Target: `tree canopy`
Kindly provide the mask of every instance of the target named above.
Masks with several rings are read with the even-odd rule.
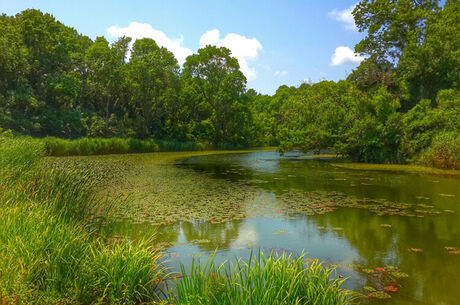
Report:
[[[282,152],[294,149],[319,152],[326,149],[366,162],[404,162],[416,160],[430,150],[434,138],[438,148],[444,140],[453,145],[460,130],[460,70],[460,6],[458,0],[446,0],[443,4],[436,0],[363,0],[356,5],[353,14],[357,28],[366,35],[355,47],[355,51],[367,58],[345,79],[337,82],[325,81],[314,84],[304,83],[297,87],[280,86],[274,95],[264,95],[247,88],[247,81],[231,51],[225,47],[206,46],[187,58],[184,65],[180,66],[172,53],[149,38],[137,39],[133,44],[130,37],[123,37],[111,44],[102,36],[94,40],[59,22],[51,15],[32,9],[23,11],[15,16],[0,15],[0,128],[38,137],[51,135],[66,138],[93,137],[127,137],[165,139],[211,143],[218,147],[236,147],[260,145],[276,145]]]

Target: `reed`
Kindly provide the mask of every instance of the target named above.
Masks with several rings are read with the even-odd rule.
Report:
[[[297,258],[285,254],[278,256],[271,254],[267,257],[261,252],[256,255],[251,255],[248,261],[238,260],[233,266],[226,263],[216,266],[214,262],[215,256],[211,256],[204,266],[194,261],[190,273],[182,266],[182,277],[177,282],[177,295],[176,304],[217,304],[221,305],[230,304],[234,305],[259,304],[273,305],[284,304],[310,304],[335,305],[348,304],[353,300],[350,292],[341,288],[345,280],[337,278],[334,269],[326,268],[322,263],[314,262],[307,264],[303,255]]]
[[[165,275],[165,269],[159,260],[160,255],[145,243],[134,244],[127,242],[110,244],[90,230],[89,222],[96,208],[101,209],[100,203],[95,195],[94,182],[89,172],[70,168],[52,167],[43,160],[44,150],[43,143],[27,138],[16,138],[0,136],[0,205],[2,210],[0,214],[0,304],[88,304],[93,303],[128,304],[151,303],[159,300],[164,288],[159,285]]]

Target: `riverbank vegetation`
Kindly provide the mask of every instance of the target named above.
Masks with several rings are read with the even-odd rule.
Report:
[[[45,140],[52,154],[60,155],[202,149],[206,147],[239,147],[276,145],[283,151],[298,148],[305,151],[330,149],[360,162],[393,163],[416,163],[443,168],[458,169],[458,134],[460,130],[459,52],[460,48],[459,30],[460,7],[457,0],[449,0],[442,4],[437,1],[396,1],[390,6],[374,1],[362,0],[352,12],[358,29],[367,35],[354,49],[366,58],[346,79],[338,82],[324,81],[315,84],[306,82],[297,87],[281,86],[272,97],[246,88],[246,80],[237,62],[228,49],[208,46],[189,56],[182,68],[169,50],[158,46],[152,39],[138,39],[130,46],[131,38],[124,37],[111,44],[103,37],[92,39],[61,23],[49,14],[30,9],[13,16],[1,15],[0,29],[3,34],[0,40],[0,127],[18,134],[40,137],[51,136],[68,139],[85,138],[73,143],[49,138]],[[87,138],[113,138],[109,140],[91,140]]]
[[[237,275],[245,280],[247,290],[241,290],[256,298],[263,296],[272,286],[280,288],[283,294],[271,299],[268,304],[293,304],[297,301],[326,300],[331,304],[346,304],[348,292],[340,288],[341,282],[332,276],[331,271],[319,265],[310,266],[286,257],[277,258],[270,256],[262,265],[258,260],[254,265],[243,264],[247,274],[234,273],[232,277],[224,278],[222,266],[216,269],[217,276],[208,276],[198,272],[200,267],[196,266],[191,271],[183,270],[184,281],[179,280],[170,284],[179,286],[177,295],[167,288],[168,271],[164,266],[162,254],[149,243],[140,241],[114,240],[106,237],[96,230],[98,221],[108,220],[110,207],[117,204],[113,199],[103,200],[97,195],[96,188],[101,185],[99,171],[71,162],[64,163],[44,158],[45,152],[43,143],[26,138],[16,138],[3,135],[0,142],[0,201],[2,208],[0,220],[0,304],[162,304],[167,300],[183,304],[189,304],[198,297],[199,289],[207,291],[202,300],[204,305],[220,297],[235,295],[239,289]],[[271,287],[253,286],[256,281],[281,272],[286,276],[270,283]],[[221,289],[218,296],[213,289],[231,282],[228,293]],[[300,290],[311,293],[299,300]],[[288,290],[293,280],[297,283],[296,290]]]
[[[92,217],[97,210],[106,208],[109,203],[96,198],[94,188],[96,183],[90,172],[79,169],[50,167],[43,159],[44,149],[38,142],[2,137],[0,144],[0,199],[2,210],[0,218],[0,304],[74,304],[107,303],[118,304],[141,303],[156,299],[163,293],[158,281],[165,276],[164,268],[160,261],[160,255],[145,243],[135,244],[125,243],[109,244],[91,230]]]
[[[294,258],[285,254],[279,257],[271,255],[266,258],[262,252],[256,256],[251,256],[248,261],[240,260],[232,267],[224,265],[215,266],[212,255],[204,267],[200,264],[193,264],[190,277],[185,269],[181,270],[185,278],[177,284],[177,304],[237,305],[256,304],[280,305],[285,304],[321,304],[325,305],[334,304],[341,305],[350,303],[351,292],[340,288],[345,280],[337,278],[337,274],[332,282],[330,279],[334,270],[326,268],[316,261],[306,264],[304,255]]]

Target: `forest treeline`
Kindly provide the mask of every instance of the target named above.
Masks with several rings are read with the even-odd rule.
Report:
[[[458,0],[437,1],[393,0],[362,0],[353,11],[357,28],[367,36],[355,46],[355,51],[367,58],[343,80],[336,82],[303,83],[297,87],[281,86],[273,96],[259,94],[246,86],[246,78],[241,72],[237,61],[228,49],[208,46],[188,57],[181,68],[173,54],[150,39],[138,39],[130,46],[131,38],[124,37],[111,44],[102,36],[94,40],[59,22],[51,15],[32,9],[23,11],[15,16],[1,15],[0,23],[0,128],[35,137],[52,136],[69,139],[85,137],[156,139],[186,142],[209,143],[215,145],[251,146],[276,145],[283,151],[298,148],[304,151],[330,149],[362,162],[417,162],[444,168],[460,168],[460,6]]]

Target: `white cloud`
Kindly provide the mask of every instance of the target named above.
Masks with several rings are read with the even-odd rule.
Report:
[[[332,56],[331,63],[332,66],[337,66],[345,64],[358,64],[366,58],[356,53],[355,53],[349,47],[341,46],[340,46],[335,49],[334,55]]]
[[[345,29],[354,31],[357,30],[352,13],[352,12],[356,5],[353,5],[348,8],[343,10],[338,10],[336,9],[330,12],[329,11],[329,16],[340,22],[344,23],[344,25]]]
[[[182,45],[184,38],[181,36],[180,38],[176,39],[169,38],[165,33],[159,30],[155,29],[149,24],[145,23],[131,22],[128,27],[110,26],[107,31],[108,35],[115,37],[120,37],[125,36],[130,37],[134,40],[131,43],[131,47],[136,39],[146,38],[150,38],[154,40],[160,47],[164,47],[174,54],[176,58],[181,66],[185,61],[186,57],[193,54],[192,50],[183,46]]]
[[[281,76],[279,77],[285,76],[289,73],[286,71],[277,71],[276,72],[275,71],[273,75],[274,77]]]
[[[238,61],[242,72],[249,80],[255,79],[257,77],[257,73],[255,69],[249,67],[248,62],[249,61],[257,59],[260,51],[262,50],[262,46],[256,38],[249,39],[244,36],[238,34],[232,33],[227,34],[224,38],[221,39],[219,30],[215,29],[203,34],[200,39],[200,47],[204,47],[207,45],[214,45],[220,47],[226,47],[231,50],[232,54]]]

